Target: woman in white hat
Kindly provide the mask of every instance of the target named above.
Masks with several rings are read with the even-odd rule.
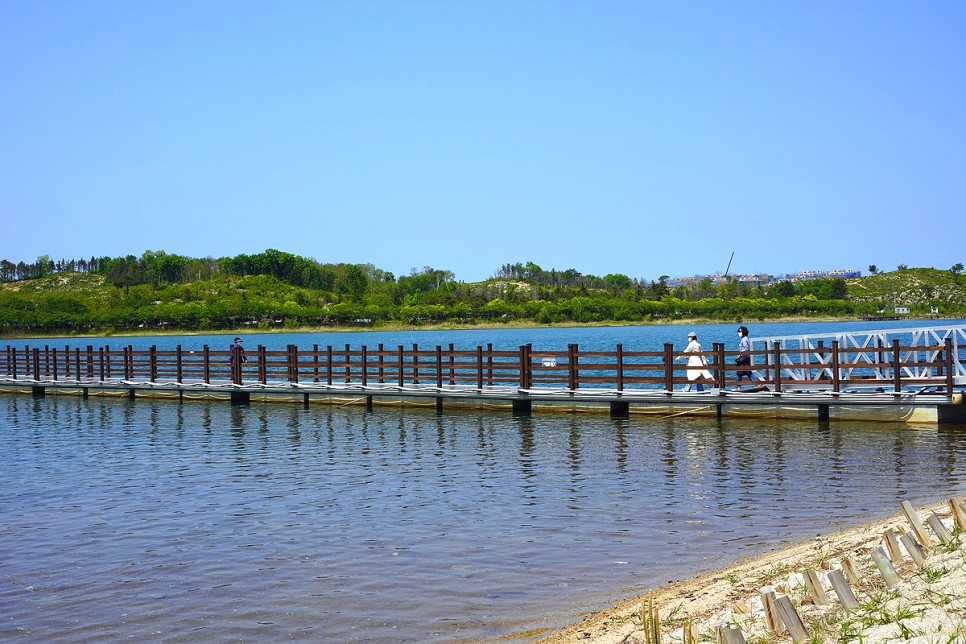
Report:
[[[683,353],[692,354],[687,357],[687,377],[690,382],[686,387],[684,391],[690,391],[692,386],[690,383],[696,384],[697,391],[701,393],[704,389],[703,384],[698,380],[702,378],[713,381],[713,376],[711,372],[704,368],[707,364],[706,358],[700,354],[702,348],[697,340],[697,336],[695,332],[688,332],[688,344]]]

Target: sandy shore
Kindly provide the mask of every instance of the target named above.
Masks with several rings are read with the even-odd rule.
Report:
[[[647,600],[651,600],[658,613],[661,643],[716,641],[720,627],[739,629],[745,641],[769,643],[790,642],[794,640],[779,620],[778,632],[770,630],[761,593],[773,589],[779,598],[787,595],[808,632],[796,641],[821,642],[908,642],[937,643],[966,642],[966,552],[949,501],[914,508],[924,525],[928,545],[921,565],[915,563],[904,545],[893,555],[898,581],[890,588],[871,555],[881,546],[888,553],[883,535],[890,527],[899,535],[915,530],[903,513],[883,520],[821,537],[654,590],[648,594],[624,602],[609,610],[587,616],[583,621],[540,640],[541,644],[633,644],[656,641],[647,637]],[[859,577],[848,582],[860,606],[847,611],[827,578],[828,572],[848,568],[851,561]],[[827,606],[806,587],[805,572],[814,571],[831,603]],[[954,537],[946,544],[927,521],[933,512]],[[960,498],[957,504],[966,516],[966,506]]]

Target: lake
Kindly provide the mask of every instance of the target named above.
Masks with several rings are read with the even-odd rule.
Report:
[[[504,412],[430,411],[378,407],[368,414],[357,407],[217,403],[0,394],[0,637],[24,640],[111,641],[123,638],[174,641],[287,640],[353,642],[478,642],[538,628],[564,626],[586,610],[603,608],[633,593],[815,535],[896,513],[901,500],[924,502],[966,492],[963,467],[966,427],[763,421],[682,417],[617,419],[586,414],[539,414],[526,418]],[[586,347],[659,348],[666,340],[680,345],[693,327],[703,343],[736,344],[735,325],[373,333],[245,335],[247,345],[423,345],[564,347],[572,341]],[[228,346],[225,335],[4,342],[17,346],[80,344]],[[840,329],[898,328],[899,322],[833,324],[750,324],[754,336],[829,332]]]

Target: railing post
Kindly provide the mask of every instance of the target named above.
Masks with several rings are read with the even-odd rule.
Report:
[[[206,384],[210,384],[210,348],[206,343],[203,347],[203,380]]]
[[[81,379],[81,367],[80,348],[76,346],[74,351],[75,365],[75,370],[76,379],[79,383]]]
[[[155,344],[150,347],[150,374],[149,381],[153,383],[157,380],[157,348]]]
[[[182,345],[178,344],[176,347],[176,379],[177,383],[181,384],[183,380],[183,360]]]
[[[953,386],[954,382],[953,375],[953,367],[952,356],[953,350],[951,337],[946,337],[944,343],[945,347],[944,354],[944,361],[946,385],[946,392],[948,396],[953,396]]]
[[[128,344],[127,351],[127,366],[126,379],[130,380],[134,380],[134,367],[133,346]]]
[[[482,346],[478,344],[476,348],[477,368],[477,388],[482,390],[483,386],[483,369]]]
[[[616,369],[617,391],[623,391],[624,385],[623,355],[623,345],[619,342],[616,346]]]
[[[773,342],[773,359],[774,379],[773,383],[775,392],[780,393],[781,391],[781,350],[779,342]]]
[[[109,345],[105,345],[105,372],[107,379],[112,379],[111,364],[111,351]]]
[[[492,343],[487,343],[487,385],[492,387],[493,383],[493,352]]]
[[[570,390],[574,390],[578,389],[579,385],[578,347],[578,345],[574,343],[570,343],[568,346],[568,387]]]
[[[417,356],[418,348],[417,343],[413,343],[412,369],[413,375],[413,385],[419,385],[418,372],[418,354]]]
[[[362,345],[361,348],[361,382],[363,387],[366,387],[368,383],[368,370],[367,366],[368,362],[368,353],[366,345]]]
[[[258,378],[262,384],[267,384],[267,360],[266,349],[264,345],[259,344],[256,349],[257,359]]]
[[[665,390],[669,392],[673,391],[673,384],[674,358],[673,343],[664,343],[664,355],[663,357],[665,372],[664,376],[665,380]]]
[[[103,383],[105,379],[105,356],[104,347],[98,347],[98,355],[99,377],[99,381]]]
[[[723,390],[726,386],[726,373],[724,369],[725,365],[725,360],[724,353],[725,347],[724,343],[713,343],[714,356],[715,364],[714,379],[718,387]]]
[[[318,384],[319,380],[319,353],[318,344],[313,344],[313,382]]]
[[[519,387],[523,389],[527,389],[527,382],[526,378],[527,366],[527,354],[526,356],[527,345],[521,345],[519,348]]]
[[[898,339],[893,339],[892,353],[893,351],[892,362],[894,386],[894,391],[898,393],[901,391],[901,377],[900,344]]]
[[[52,353],[53,379],[55,382],[58,381],[58,368],[57,351],[56,347],[52,349]]]
[[[49,345],[44,345],[44,377],[48,378],[50,374],[50,362]]]
[[[449,382],[450,386],[455,385],[455,365],[454,344],[450,342],[448,346],[449,356]]]
[[[351,382],[350,348],[350,344],[346,343],[344,347],[344,366],[344,382],[347,384]]]
[[[442,388],[443,375],[442,374],[442,350],[440,345],[436,345],[436,388]]]
[[[384,384],[384,347],[383,343],[378,343],[378,384]]]
[[[326,354],[326,381],[328,385],[333,385],[333,350],[331,345],[327,345]]]
[[[86,370],[88,379],[93,380],[94,375],[93,362],[93,345],[88,345],[86,349]]]
[[[40,380],[40,371],[39,348],[34,346],[32,354],[33,360],[33,378],[36,382]]]
[[[404,352],[403,345],[398,345],[397,352],[398,358],[397,363],[398,361],[398,385],[403,388],[404,384]]]
[[[769,379],[770,365],[771,355],[768,353],[767,342],[765,348],[762,353],[764,376],[764,380],[766,383]]]
[[[290,382],[298,384],[299,380],[299,358],[297,345],[291,344],[288,349],[288,360],[290,367],[290,376],[289,378]]]
[[[8,351],[10,355],[11,374],[14,380],[18,379],[17,378],[16,348],[10,347],[8,345]]]
[[[841,376],[839,371],[840,367],[839,344],[837,340],[832,340],[832,354],[833,376],[833,392],[840,392],[840,384]]]

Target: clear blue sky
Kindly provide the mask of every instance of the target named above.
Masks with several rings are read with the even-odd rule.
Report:
[[[947,267],[966,260],[966,4],[959,2],[521,2],[377,1],[245,2],[1,0],[0,13],[0,257],[11,261],[125,255],[157,250],[197,257],[234,255],[274,248],[329,262],[370,263],[399,275],[424,266],[450,270],[466,282],[490,277],[503,263],[532,261],[547,269],[574,268],[585,274],[621,273],[647,279],[723,271],[733,250],[732,272],[788,273],[810,268],[895,269],[896,265]]]

